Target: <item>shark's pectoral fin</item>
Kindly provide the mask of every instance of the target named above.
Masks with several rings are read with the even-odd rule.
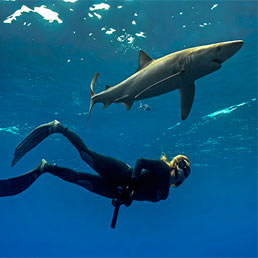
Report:
[[[179,88],[180,93],[181,97],[181,116],[182,120],[185,120],[189,114],[193,103],[195,92],[195,86],[194,81],[193,83],[182,88]]]
[[[177,76],[182,74],[185,71],[180,71],[163,79],[149,86],[135,96],[135,100],[136,99],[143,95],[149,91],[156,87],[158,87],[163,83],[166,81],[171,79]]]

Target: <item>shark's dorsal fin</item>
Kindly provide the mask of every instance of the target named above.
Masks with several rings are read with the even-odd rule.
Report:
[[[137,70],[138,71],[142,69],[148,65],[154,60],[149,56],[142,50],[140,50],[139,53],[139,66]]]
[[[112,87],[110,85],[106,85],[105,91],[106,90],[110,88]]]
[[[194,82],[191,84],[186,85],[182,88],[179,88],[180,93],[181,97],[181,116],[182,120],[185,120],[189,114],[193,103],[195,92],[195,86]]]

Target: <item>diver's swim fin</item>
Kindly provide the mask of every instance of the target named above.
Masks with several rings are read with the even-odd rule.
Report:
[[[28,152],[42,141],[49,135],[53,133],[58,131],[59,126],[63,128],[63,127],[59,121],[55,120],[54,121],[41,125],[34,129],[15,149],[14,158],[12,162],[12,166],[13,166]]]
[[[44,174],[44,167],[47,163],[47,161],[43,159],[42,160],[38,166],[32,170],[23,175],[17,177],[11,178],[10,179],[0,180],[0,197],[9,196],[15,195],[27,189],[43,172]]]

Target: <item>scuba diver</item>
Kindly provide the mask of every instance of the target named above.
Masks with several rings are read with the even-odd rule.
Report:
[[[74,146],[78,151],[82,159],[99,174],[95,175],[83,172],[77,172],[71,169],[48,163],[46,160],[42,159],[38,166],[25,174],[10,179],[0,180],[0,197],[16,195],[26,189],[40,176],[45,173],[49,173],[69,182],[79,185],[96,194],[112,199],[112,203],[116,208],[113,216],[112,227],[114,228],[118,212],[120,205],[130,206],[133,200],[157,202],[161,200],[165,200],[168,196],[170,186],[177,187],[190,175],[190,163],[188,158],[182,154],[175,157],[169,162],[164,154],[160,160],[156,160],[141,158],[137,160],[133,169],[127,164],[117,159],[99,154],[87,148],[79,136],[56,120],[54,121],[38,126],[16,147],[12,167],[28,152],[51,134],[56,133],[60,133],[66,137]]]

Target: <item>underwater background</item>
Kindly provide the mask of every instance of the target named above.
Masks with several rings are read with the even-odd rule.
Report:
[[[113,156],[133,166],[138,157],[158,159],[163,151],[170,157],[180,153],[188,156],[192,165],[191,175],[181,187],[171,189],[168,199],[157,203],[135,202],[128,208],[121,206],[115,231],[110,227],[113,211],[111,200],[93,194],[81,187],[63,181],[46,173],[24,192],[15,196],[0,198],[0,256],[5,257],[220,257],[257,257],[257,1],[98,1],[75,0],[57,1],[0,1],[0,159],[1,163],[0,180],[20,175],[33,168],[44,158],[49,162],[81,171],[95,173],[80,158],[73,146],[59,134],[52,135],[25,156],[14,168],[10,167],[16,145],[36,126],[56,119],[79,134],[90,149],[103,154]],[[103,110],[103,104],[95,104],[86,129],[86,118],[90,100],[90,83],[95,73],[101,72],[95,88],[97,93],[104,90],[106,85],[115,85],[135,72],[138,67],[138,55],[140,48],[154,59],[176,51],[195,46],[240,39],[245,41],[240,51],[222,65],[221,69],[196,81],[196,94],[191,112],[186,121],[181,121],[180,98],[178,91],[142,101],[151,107],[151,111],[146,110],[136,101],[129,112],[120,104],[114,104]]]

